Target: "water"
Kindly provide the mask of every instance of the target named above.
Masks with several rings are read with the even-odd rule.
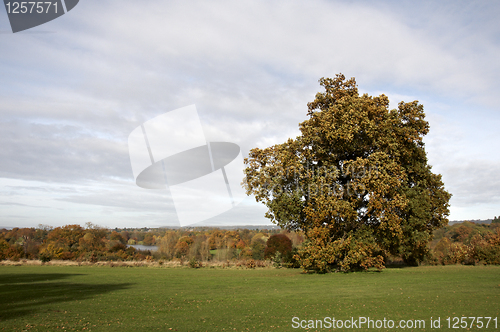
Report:
[[[158,247],[156,246],[137,245],[127,245],[127,247],[132,247],[136,249],[137,250],[144,250],[157,251],[158,249]]]

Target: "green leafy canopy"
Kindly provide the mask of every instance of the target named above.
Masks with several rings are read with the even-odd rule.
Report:
[[[432,173],[427,161],[423,138],[430,129],[422,105],[415,101],[407,103],[400,102],[397,109],[390,110],[388,97],[384,95],[373,97],[366,94],[359,95],[355,79],[346,80],[341,73],[334,78],[322,78],[319,82],[326,92],[318,93],[314,101],[308,104],[308,119],[300,124],[301,135],[285,142],[265,149],[252,149],[245,161],[245,189],[268,207],[266,216],[276,224],[289,230],[303,230],[308,240],[301,250],[302,268],[323,271],[335,267],[344,270],[374,266],[380,268],[384,267],[384,260],[389,254],[401,256],[407,263],[416,264],[426,255],[433,230],[447,224],[450,194],[445,189],[440,175]]]

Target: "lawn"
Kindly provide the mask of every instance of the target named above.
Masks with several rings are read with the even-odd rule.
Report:
[[[281,331],[301,330],[292,328],[293,318],[305,326],[312,320],[322,320],[326,317],[348,320],[366,317],[375,320],[394,320],[397,325],[400,320],[425,320],[426,330],[431,330],[429,320],[440,317],[441,331],[448,330],[446,318],[451,317],[497,317],[497,330],[500,331],[500,266],[447,266],[387,269],[382,272],[338,273],[315,275],[301,274],[299,270],[281,269],[201,269],[179,268],[87,266],[0,266],[0,330],[5,331],[207,331]],[[487,329],[474,327],[471,330],[495,331],[493,319]],[[352,331],[368,330],[365,326]]]

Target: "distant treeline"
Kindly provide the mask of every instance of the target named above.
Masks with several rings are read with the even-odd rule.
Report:
[[[303,240],[303,235],[297,232],[289,233],[278,229],[270,230],[248,229],[226,230],[209,228],[179,229],[104,229],[88,223],[86,228],[76,225],[70,225],[54,228],[43,226],[36,228],[15,228],[11,230],[0,229],[0,260],[38,259],[45,261],[56,259],[60,260],[99,261],[153,260],[166,260],[223,261],[245,259],[262,260],[275,257],[278,250],[281,259],[290,260],[293,247],[299,246]],[[129,245],[136,245],[157,246],[158,250],[154,251],[144,250],[137,250]]]
[[[467,222],[444,227],[435,231],[433,240],[431,243],[431,249],[429,257],[429,263],[438,264],[500,264],[500,217],[495,217],[490,224]]]
[[[270,259],[276,264],[287,266],[297,266],[293,256],[297,249],[305,241],[302,232],[288,232],[277,229],[243,229],[227,230],[211,228],[175,229],[107,229],[98,227],[89,223],[85,228],[78,225],[70,225],[54,228],[40,225],[36,228],[15,228],[10,230],[0,229],[0,260],[40,259],[43,263],[52,260],[105,261],[155,260],[160,261],[168,261],[172,260],[189,261],[195,266],[197,262],[218,261],[251,260],[256,261]],[[426,264],[500,264],[500,218],[495,218],[491,224],[478,224],[467,222],[444,227],[434,232],[434,239],[431,243]],[[157,251],[137,250],[129,245],[158,246]],[[397,261],[398,257],[387,257],[388,261]]]

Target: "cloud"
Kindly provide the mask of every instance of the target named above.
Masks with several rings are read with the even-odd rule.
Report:
[[[467,161],[454,167],[450,167],[445,170],[448,176],[455,179],[449,187],[449,190],[455,195],[451,203],[461,207],[467,207],[484,204],[496,204],[500,199],[500,179],[498,175],[500,172],[500,164],[482,160]]]
[[[132,192],[121,193],[127,185],[133,186],[127,144],[128,134],[141,123],[165,112],[196,103],[207,140],[236,142],[245,156],[252,147],[265,147],[298,135],[298,123],[306,119],[307,105],[319,90],[318,78],[342,72],[348,77],[355,76],[362,91],[374,94],[385,93],[391,97],[392,107],[400,100],[417,99],[424,103],[432,131],[426,139],[430,161],[455,191],[454,204],[464,205],[484,199],[494,205],[496,201],[482,196],[497,197],[495,191],[483,179],[491,177],[495,170],[496,161],[491,152],[498,148],[497,126],[500,122],[497,113],[500,66],[498,62],[500,26],[496,23],[500,8],[496,3],[468,2],[370,3],[313,0],[307,3],[296,1],[183,2],[113,0],[104,2],[82,2],[71,12],[34,30],[55,31],[49,34],[0,34],[0,131],[0,176],[6,179],[64,184],[68,187],[97,186],[84,194],[61,193],[54,206],[62,202],[87,206],[96,215],[104,208],[121,215],[109,218],[118,225],[129,209],[135,209],[128,221],[154,210],[147,220],[154,220],[161,210],[150,205],[152,197],[137,200]],[[486,167],[477,173],[477,162],[459,162],[472,155]],[[474,185],[467,187],[460,179],[471,176]],[[1,20],[0,29],[6,30],[5,20]],[[20,195],[18,204],[26,204]]]
[[[3,147],[0,151],[0,157],[2,161],[2,166],[0,170],[0,177],[62,182],[73,182],[101,179],[108,177],[117,177],[128,178],[131,173],[129,162],[127,145],[123,142],[117,142],[104,138],[96,137],[90,133],[85,133],[81,127],[70,125],[60,125],[32,124],[19,121],[0,122],[0,129],[3,133],[0,137],[0,143]]]

